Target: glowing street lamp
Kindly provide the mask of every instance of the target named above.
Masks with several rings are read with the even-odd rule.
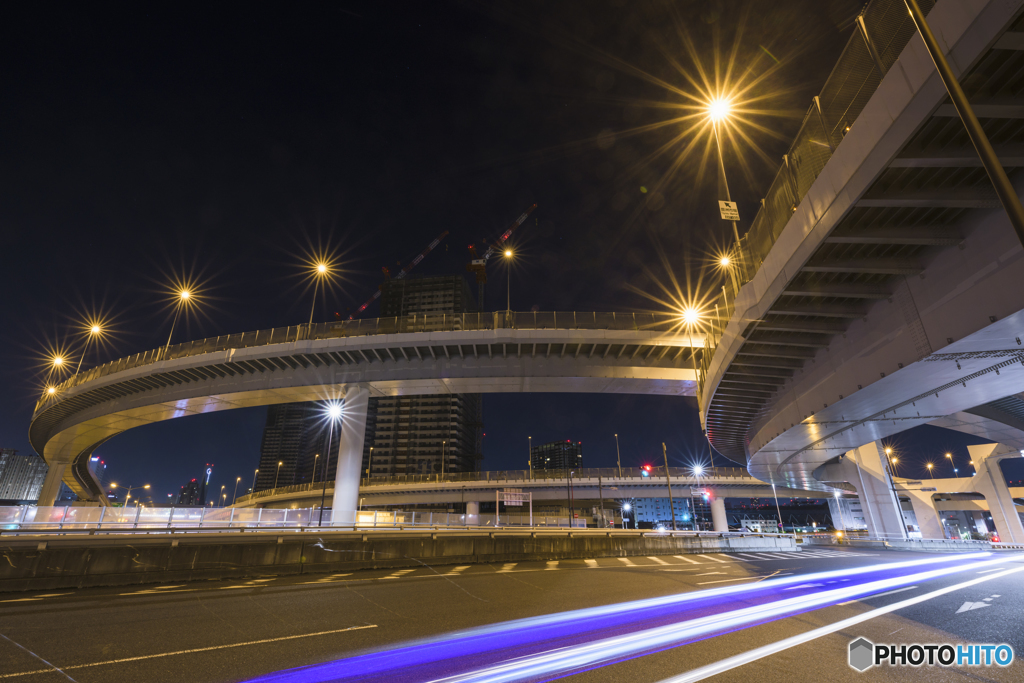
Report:
[[[103,332],[102,327],[97,323],[92,323],[89,327],[78,366],[76,367],[75,376],[79,373],[81,367],[88,349],[89,343],[95,338],[99,337]]]
[[[119,487],[126,490],[125,500],[123,505],[124,509],[128,507],[129,502],[128,502],[131,497],[131,493],[133,490],[144,489],[150,489],[150,484],[139,486]],[[114,483],[109,484],[112,490],[118,488],[118,484]]]
[[[958,471],[956,467],[951,454],[951,453],[946,452],[945,456],[950,462],[951,466],[953,466],[954,473],[957,479],[958,477]]]
[[[170,332],[164,351],[165,356],[173,336],[173,332],[178,318],[182,309],[192,301],[193,294],[188,288],[182,287],[176,291],[175,313]]]
[[[336,402],[331,402],[326,409],[326,416],[329,420],[329,436],[325,460],[325,465],[322,472],[323,476],[322,496],[320,509],[318,526],[322,526],[323,518],[323,510],[325,505],[327,482],[327,475],[329,468],[330,457],[333,434],[334,424],[342,417],[342,406]]]
[[[253,484],[251,488],[250,489],[251,492],[255,492],[255,487],[256,479],[259,471],[258,467],[254,473]]]
[[[926,467],[932,479],[934,479],[933,468],[934,467],[933,463],[928,463],[927,462]]]
[[[232,501],[232,505],[234,505],[236,501],[237,497],[237,489],[241,479],[240,475],[239,477],[236,478],[236,482],[233,493]]]
[[[731,196],[726,176],[719,130],[720,124],[724,124],[730,117],[732,110],[731,102],[726,98],[717,97],[710,100],[706,105],[706,113],[711,122],[716,143],[718,164],[725,192],[725,201],[731,202]],[[740,244],[737,222],[731,221],[737,253],[739,256]]]
[[[504,256],[506,260],[507,274],[507,312],[511,312],[510,301],[510,287],[511,265],[511,261],[514,255],[512,249],[506,249],[504,252]]]
[[[280,469],[283,464],[283,461],[279,461],[276,472],[275,479],[275,483],[273,488],[276,489],[277,487],[279,476]]]
[[[313,303],[312,302],[309,324],[312,325],[315,308],[317,292],[322,280],[329,275],[330,271],[328,264],[324,261],[320,261],[315,264],[314,274],[315,282],[314,286]]]

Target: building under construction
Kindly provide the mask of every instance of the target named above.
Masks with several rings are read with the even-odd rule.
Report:
[[[482,394],[448,394],[392,397],[371,397],[369,401],[362,473],[379,477],[400,474],[426,474],[475,471],[482,457]],[[322,480],[328,430],[321,403],[278,404],[269,408],[263,439],[255,491]],[[464,276],[454,276],[393,279],[386,281],[381,288],[381,317],[426,315],[426,330],[435,319],[439,329],[445,323],[443,315],[475,311],[475,302]],[[330,459],[327,464],[327,480],[333,481],[336,470],[338,435],[335,431]]]
[[[481,394],[449,394],[371,398],[369,404],[363,471],[378,477],[400,474],[425,474],[473,471],[477,469],[482,458],[482,429],[483,403]],[[442,314],[458,314],[475,310],[475,302],[464,277],[455,275],[386,281],[382,290],[381,317],[426,315],[428,324],[435,315],[439,326],[443,323]]]

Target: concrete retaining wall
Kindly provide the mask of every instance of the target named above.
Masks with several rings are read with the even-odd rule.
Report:
[[[332,532],[314,535],[309,533],[251,533],[227,538],[222,534],[192,534],[178,539],[167,535],[120,537],[4,538],[0,566],[0,591],[39,590],[325,572],[375,568],[394,568],[456,564],[750,551],[798,551],[793,537],[764,535],[678,535],[629,532],[500,532]]]

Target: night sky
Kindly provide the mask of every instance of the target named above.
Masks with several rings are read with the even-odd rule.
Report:
[[[346,315],[371,295],[383,278],[380,269],[406,263],[444,229],[451,234],[417,269],[417,276],[463,272],[470,244],[495,234],[534,202],[539,206],[517,236],[510,302],[514,310],[665,310],[645,296],[676,277],[683,287],[718,288],[705,267],[730,228],[717,216],[717,175],[696,152],[677,164],[687,123],[673,123],[699,75],[693,54],[712,75],[716,53],[756,79],[759,113],[751,115],[750,143],[728,147],[725,162],[746,230],[808,106],[840,54],[862,3],[844,0],[773,3],[709,2],[306,2],[271,6],[248,3],[101,6],[7,2],[0,10],[0,265],[4,280],[0,350],[0,445],[30,452],[27,432],[48,349],[63,347],[77,363],[85,317],[104,316],[113,334],[103,347],[90,349],[85,366],[165,344],[171,323],[170,283],[185,277],[199,282],[200,311],[179,323],[174,341],[306,322],[312,300],[304,263],[317,251],[334,257],[342,275],[317,302],[317,320]],[[658,461],[663,440],[675,465],[706,455],[693,400],[637,396],[488,395],[485,401],[485,469],[524,469],[528,444],[566,438],[583,441],[587,466],[614,465],[614,431],[620,434],[624,467]],[[213,485],[249,480],[257,463],[265,408],[178,419],[118,436],[99,449],[119,483],[152,483],[156,501],[214,463]],[[927,427],[900,435],[900,448],[920,458],[951,447],[967,462],[964,437]],[[494,267],[486,308],[505,308],[505,278]]]

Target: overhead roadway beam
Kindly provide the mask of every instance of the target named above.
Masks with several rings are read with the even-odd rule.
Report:
[[[856,206],[860,208],[951,208],[974,209],[992,209],[1000,207],[1000,203],[993,193],[990,186],[986,185],[966,188],[949,188],[929,190],[890,190],[864,197],[857,201]]]
[[[865,317],[867,310],[861,306],[832,304],[828,305],[800,305],[789,303],[785,300],[781,300],[769,310],[768,315],[799,315],[823,317],[855,319]]]
[[[835,273],[859,273],[893,275],[917,275],[924,271],[920,263],[912,259],[898,258],[876,258],[874,259],[853,259],[849,260],[831,259],[808,263],[801,268],[806,272]]]
[[[756,331],[752,334],[759,336],[747,340],[751,343],[814,348],[827,348],[831,342],[831,338],[825,335],[776,334],[772,334],[767,338],[760,338],[761,331]]]
[[[864,244],[897,245],[954,246],[964,241],[962,235],[955,229],[943,226],[916,226],[912,227],[876,227],[864,229],[856,229],[844,228],[838,229],[825,239],[826,244]]]
[[[983,165],[975,150],[972,146],[952,148],[936,147],[929,149],[906,149],[889,164],[890,168],[951,167],[955,168],[982,167]],[[999,145],[994,148],[1001,164],[1005,167],[1024,166],[1024,145]]]
[[[1024,51],[1024,32],[1008,32],[999,38],[993,46],[994,49]]]
[[[803,296],[849,298],[872,299],[885,299],[891,297],[891,292],[884,286],[856,283],[801,284],[792,282],[782,293],[783,296]]]
[[[1017,100],[1012,101],[994,101],[975,103],[970,104],[975,114],[979,118],[1010,119],[1024,119],[1024,104]],[[959,118],[959,114],[953,104],[943,104],[937,109],[934,116],[948,118]]]
[[[803,320],[778,320],[774,318],[770,318],[762,322],[758,323],[756,330],[763,331],[804,332],[830,334],[840,334],[846,331],[846,327],[840,323],[811,321]]]
[[[739,353],[739,356],[743,356],[748,358],[752,356],[763,358],[784,359],[790,361],[796,361],[796,365],[789,365],[784,367],[793,367],[798,368],[802,367],[804,361],[809,360],[814,357],[814,352],[802,352],[797,349],[789,348],[776,348],[769,343],[763,341],[753,340],[746,343]],[[739,359],[733,362],[740,362]]]

